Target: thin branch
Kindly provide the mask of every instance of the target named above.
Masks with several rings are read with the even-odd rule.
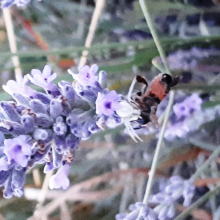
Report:
[[[105,0],[97,0],[96,3],[96,5],[92,18],[89,30],[86,40],[85,45],[85,47],[90,48],[98,25],[98,21],[103,9],[105,4]],[[86,51],[83,51],[82,56],[79,63],[79,68],[80,68],[86,64],[88,53],[89,55],[89,51],[88,50],[84,50]]]
[[[34,170],[32,171],[34,183],[36,187],[41,187],[41,180],[40,173],[38,168],[34,168],[36,169],[32,169]]]
[[[53,170],[49,172],[45,175],[45,177],[42,188],[41,189],[40,193],[38,197],[38,204],[36,206],[36,211],[35,209],[34,215],[38,215],[39,210],[41,209],[44,202],[45,201],[47,192],[48,192],[49,180],[53,173]]]
[[[47,206],[41,210],[42,211],[37,214],[39,215],[35,215],[28,219],[29,220],[41,220],[42,217],[46,217],[50,214],[58,207],[62,207],[63,204],[67,201],[71,201],[71,202],[75,201],[90,202],[96,202],[102,199],[119,194],[122,190],[122,186],[118,186],[111,189],[104,190],[100,191],[88,192],[83,192],[79,193],[75,192],[70,197],[65,200],[61,200],[54,209],[48,209],[48,206]],[[59,201],[59,198],[56,198],[56,200],[58,199]]]
[[[168,105],[166,109],[165,115],[161,131],[159,137],[154,157],[149,175],[148,183],[146,189],[143,201],[144,204],[147,204],[148,200],[151,190],[155,173],[156,170],[159,157],[160,149],[161,151],[163,139],[166,128],[174,99],[174,91],[171,91],[170,94]],[[146,4],[144,0],[139,0],[142,10],[149,28],[160,55],[163,63],[167,72],[171,75],[166,59],[165,54],[162,47],[152,22],[150,14]],[[141,211],[138,217],[138,219],[140,219],[141,213]]]
[[[63,220],[71,220],[72,218],[71,217],[70,210],[69,212],[68,207],[66,203],[65,202],[61,204],[60,207],[60,213],[61,211],[60,215],[60,219]]]
[[[33,220],[40,216],[47,216],[57,208],[64,202],[67,200],[72,200],[74,195],[83,190],[88,190],[94,187],[101,182],[108,182],[112,180],[113,178],[116,179],[120,179],[123,175],[127,175],[131,173],[141,173],[147,175],[149,170],[150,169],[130,169],[128,170],[120,170],[103,174],[103,175],[95,177],[90,179],[74,185],[66,191],[60,196],[49,203],[46,206],[39,209],[35,216],[33,216],[28,220]],[[98,195],[96,191],[96,196],[94,194],[94,198]],[[87,199],[87,196],[84,196],[84,199]]]
[[[10,10],[9,8],[5,8],[1,10],[3,10],[3,14],[6,28],[9,42],[10,50],[13,54],[17,53],[17,49],[16,38],[15,36],[13,24],[11,15]],[[17,81],[21,81],[20,80],[22,76],[22,70],[21,72],[19,57],[17,56],[12,56],[12,60],[15,70],[15,77]]]
[[[139,0],[143,13],[149,28],[153,38],[156,45],[161,58],[165,68],[166,72],[170,74],[171,76],[171,74],[166,58],[165,54],[162,47],[161,48],[161,44],[160,41],[153,24],[148,8],[145,2],[145,0]]]
[[[159,157],[160,149],[161,151],[163,139],[166,128],[166,126],[168,122],[169,117],[173,102],[174,98],[174,91],[171,91],[168,105],[166,109],[165,116],[162,127],[160,133],[156,148],[156,149],[153,160],[151,168],[149,175],[148,183],[147,186],[143,201],[144,204],[147,204],[148,200],[151,190],[153,182],[153,180],[157,166],[158,161]]]

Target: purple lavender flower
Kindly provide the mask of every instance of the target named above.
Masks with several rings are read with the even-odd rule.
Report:
[[[154,212],[158,214],[158,219],[161,220],[169,218],[167,219],[173,219],[175,215],[175,204],[179,198],[184,197],[184,201],[183,205],[186,206],[190,205],[192,198],[194,195],[195,188],[191,180],[184,180],[182,177],[178,176],[172,176],[167,184],[167,186],[158,193],[154,195],[153,195],[149,198],[149,202],[156,204],[158,204],[153,210],[155,211]]]
[[[32,96],[34,94],[34,90],[27,86],[25,85],[28,83],[28,79],[27,76],[24,76],[23,80],[21,77],[17,82],[13,80],[9,80],[6,85],[3,85],[3,89],[8,93],[13,96],[14,94],[15,93],[20,94],[26,96]]]
[[[138,217],[139,216],[141,220],[155,220],[157,219],[157,215],[155,214],[153,210],[146,205],[141,202],[138,202],[129,206],[129,209],[131,212],[127,214],[123,213],[117,214],[115,217],[116,220],[136,220]]]
[[[202,103],[203,102],[201,98],[200,98],[198,94],[195,93],[190,96],[185,98],[184,98],[182,94],[177,95],[176,100],[177,98],[177,102],[173,107],[173,113],[171,113],[170,122],[169,122],[164,136],[167,140],[171,141],[176,138],[181,138],[186,137],[189,133],[197,130],[201,125],[214,119],[220,113],[219,108],[220,110],[220,106],[215,106],[215,108],[201,109]],[[178,100],[178,99],[182,101],[178,101]]]
[[[166,130],[164,135],[165,139],[169,140],[170,141],[176,138],[176,137],[181,138],[187,137],[186,136],[191,130],[192,129],[183,123],[185,122],[178,122],[174,124],[169,124]]]
[[[183,206],[189,206],[191,202],[192,198],[194,195],[195,190],[195,186],[194,186],[192,181],[188,180],[185,180],[179,176],[172,176],[170,179],[170,184],[166,187],[165,191],[174,198],[176,199],[176,200],[182,196],[183,196],[184,200]]]
[[[108,116],[112,116],[115,112],[116,111],[121,108],[119,101],[118,103],[119,99],[118,95],[114,90],[107,93],[108,94],[99,93],[96,101],[96,113],[99,115],[103,115],[101,114]]]
[[[19,137],[11,139],[7,139],[4,141],[5,149],[4,147],[4,152],[6,155],[8,159],[8,164],[15,162],[21,166],[24,167],[26,167],[28,162],[28,158],[31,154],[31,147],[27,142],[27,136],[25,135],[20,135]]]
[[[49,184],[50,189],[54,189],[61,188],[61,186],[64,190],[68,188],[70,182],[68,178],[68,174],[70,169],[70,165],[66,163],[67,164],[62,165],[55,175],[51,176],[49,183]]]
[[[0,171],[7,171],[8,169],[8,162],[6,157],[1,157],[0,160]]]
[[[27,75],[31,82],[46,89],[46,93],[38,92],[26,86],[27,80],[27,76],[19,82],[11,81],[4,86],[5,90],[11,94],[16,102],[1,102],[0,123],[0,142],[3,146],[0,149],[1,156],[0,163],[0,168],[2,179],[1,184],[4,188],[4,194],[9,199],[12,195],[19,196],[23,195],[23,186],[25,182],[25,173],[27,169],[32,167],[36,164],[46,164],[43,171],[47,172],[57,168],[58,172],[50,178],[50,188],[61,188],[66,189],[69,185],[68,172],[73,158],[74,152],[78,147],[81,140],[87,139],[94,133],[105,127],[109,121],[119,125],[121,118],[116,111],[120,108],[119,97],[115,91],[109,91],[101,86],[105,86],[106,73],[102,71],[99,74],[99,79],[96,75],[99,66],[94,65],[90,68],[87,66],[81,69],[77,77],[78,81],[73,84],[63,81],[55,85],[53,81],[57,75],[51,73],[50,67],[46,65],[42,73],[38,70],[32,70],[32,75]],[[18,175],[22,169],[22,175]]]
[[[189,114],[189,110],[190,110],[186,104],[187,103],[183,102],[181,103],[177,103],[173,106],[173,110],[178,119],[184,117],[182,116],[187,116]]]
[[[188,97],[184,100],[184,104],[185,102],[186,107],[192,111],[193,110],[201,110],[202,99],[198,96],[199,95],[195,93],[193,94],[189,97]]]
[[[69,73],[73,76],[73,78],[77,81],[83,86],[94,86],[95,82],[99,81],[98,80],[98,76],[96,74],[98,70],[98,66],[95,64],[94,63],[91,67],[87,66],[88,65],[82,67],[79,71],[79,73],[77,74],[72,73],[69,69]]]
[[[37,69],[33,69],[31,72],[31,76],[29,73],[27,76],[28,78],[32,83],[37,85],[45,89],[51,89],[52,86],[53,88],[53,81],[57,76],[57,74],[56,73],[52,73],[51,68],[47,65],[46,65],[41,74],[41,71]]]
[[[29,3],[31,1],[29,0],[2,0],[0,1],[1,5],[1,8],[6,8],[10,7],[14,4],[15,4],[19,7],[23,6]]]

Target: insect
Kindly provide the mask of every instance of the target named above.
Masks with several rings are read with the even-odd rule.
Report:
[[[127,129],[129,134],[136,143],[138,138],[141,141],[140,137],[136,134],[134,130],[140,128],[147,126],[150,123],[157,124],[156,110],[159,104],[167,95],[172,87],[176,85],[179,81],[179,77],[173,77],[165,73],[161,73],[153,79],[149,87],[147,81],[144,77],[137,75],[132,82],[127,95],[127,99],[121,101],[120,104],[123,107],[116,111],[118,115],[122,118]],[[134,87],[137,82],[144,85],[143,90],[133,94]],[[133,128],[132,124],[138,125],[138,127]]]

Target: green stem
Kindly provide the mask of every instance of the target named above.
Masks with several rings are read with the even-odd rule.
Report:
[[[211,197],[217,195],[220,191],[220,186],[216,187],[215,189],[208,192],[204,195],[198,200],[194,203],[188,208],[184,211],[178,216],[173,220],[179,220],[186,219],[187,215],[188,217],[192,211],[205,202]]]
[[[166,109],[165,115],[161,131],[159,137],[155,152],[149,176],[148,182],[145,193],[143,201],[144,204],[147,204],[148,200],[151,190],[155,173],[159,156],[160,151],[162,147],[162,144],[164,135],[172,106],[174,99],[174,91],[171,91],[168,105]],[[163,63],[165,67],[165,70],[171,75],[166,59],[165,54],[162,47],[156,32],[153,25],[147,6],[144,0],[139,0],[142,10],[146,20],[154,41],[161,57]],[[139,219],[140,219],[141,211],[138,217],[138,218]]]
[[[157,144],[155,153],[152,164],[151,169],[149,175],[148,183],[146,189],[146,190],[143,201],[144,204],[147,204],[151,189],[152,188],[153,180],[158,161],[160,151],[162,147],[162,144],[164,135],[166,128],[167,123],[169,118],[170,112],[171,111],[174,98],[174,91],[171,91],[168,105],[166,109],[165,116],[161,130]]]
[[[163,63],[165,67],[166,72],[170,74],[171,76],[171,73],[169,69],[169,68],[166,58],[165,54],[162,47],[161,48],[161,44],[155,29],[149,12],[147,5],[145,2],[145,0],[139,0],[141,7],[147,23],[153,38],[156,45],[161,58]]]

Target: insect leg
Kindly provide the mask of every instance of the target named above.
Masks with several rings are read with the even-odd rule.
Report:
[[[130,131],[133,137],[135,138],[135,136],[138,140],[143,141],[136,133],[130,123],[130,121],[128,121],[127,125],[128,127],[126,128],[130,129]]]
[[[141,83],[147,86],[148,86],[148,83],[144,77],[137,75],[136,77],[136,81],[139,83]]]
[[[134,87],[136,83],[137,82],[136,77],[135,77],[132,82],[129,89],[127,96],[128,101],[130,102],[131,101],[131,97]]]
[[[148,83],[144,77],[137,75],[136,78],[137,82],[145,85],[146,86],[142,89],[142,93],[145,93],[147,89],[148,85]]]

